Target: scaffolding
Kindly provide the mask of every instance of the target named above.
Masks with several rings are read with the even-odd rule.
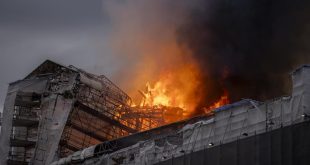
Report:
[[[34,150],[35,145],[37,141],[37,133],[39,121],[40,111],[40,101],[41,97],[39,94],[30,92],[31,93],[18,92],[15,100],[13,116],[12,125],[12,130],[10,134],[10,149],[8,157],[8,164],[27,164],[29,163]]]
[[[91,146],[115,139],[130,135],[166,124],[171,122],[165,118],[171,118],[167,112],[172,111],[177,112],[173,117],[182,119],[182,108],[159,106],[154,107],[148,106],[133,106],[132,99],[123,91],[105,76],[91,74],[73,66],[66,67],[47,60],[33,71],[24,79],[10,84],[8,95],[8,101],[6,101],[4,111],[5,120],[0,120],[1,125],[6,128],[1,134],[4,138],[0,140],[0,144],[4,145],[9,151],[0,151],[0,159],[6,159],[6,164],[47,164],[57,158],[65,157],[75,152]],[[108,143],[104,148],[119,148],[120,144],[116,143],[114,144]],[[5,162],[0,160],[0,164]]]
[[[103,75],[98,76],[93,74],[88,73],[80,69],[70,66],[71,69],[73,69],[79,73],[72,95],[76,100],[68,118],[65,128],[60,141],[60,154],[62,158],[74,152],[82,149],[105,141],[109,141],[118,138],[160,126],[167,123],[164,119],[164,111],[169,107],[136,107],[132,106],[132,101],[130,97]]]

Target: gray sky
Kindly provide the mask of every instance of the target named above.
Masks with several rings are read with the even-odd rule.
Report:
[[[1,0],[0,3],[0,92],[0,112],[2,109],[7,89],[8,83],[22,78],[28,73],[45,60],[50,59],[65,65],[75,65],[91,72],[104,74],[110,76],[117,71],[117,65],[111,65],[111,62],[117,61],[109,52],[107,46],[107,34],[109,30],[109,20],[105,13],[103,5],[101,0],[31,0]]]

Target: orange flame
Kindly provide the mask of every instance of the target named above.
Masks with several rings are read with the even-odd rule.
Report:
[[[207,115],[208,114],[212,113],[213,110],[227,104],[229,104],[230,100],[229,102],[228,92],[226,91],[224,91],[224,93],[220,98],[220,99],[211,105],[212,106],[206,107],[205,106],[204,111]]]
[[[200,99],[199,91],[198,87],[200,82],[198,69],[196,65],[190,64],[186,64],[188,65],[173,70],[173,72],[167,72],[163,73],[159,76],[159,80],[153,83],[154,84],[148,83],[146,85],[146,89],[143,91],[138,91],[144,96],[139,106],[158,106],[177,107],[181,108],[185,111],[183,113],[185,117],[189,116],[195,109],[197,105],[201,98]]]
[[[155,106],[157,105],[170,106],[172,97],[171,99],[167,94],[166,95],[167,90],[165,85],[164,82],[159,82],[161,81],[157,82],[156,82],[153,88],[151,86],[149,82],[146,85],[146,93],[142,93],[144,94],[144,98],[142,102],[141,101],[141,106]]]
[[[146,85],[146,92],[140,91],[140,92],[144,97],[140,104],[140,106],[156,106],[177,107],[182,108],[184,112],[183,113],[183,117],[185,118],[189,116],[193,111],[195,107],[197,102],[193,102],[193,101],[188,104],[186,104],[186,102],[188,94],[184,88],[178,88],[178,86],[172,86],[171,88],[170,83],[174,83],[173,77],[167,77],[162,79],[156,82],[153,86],[148,82]],[[208,107],[204,107],[203,109],[206,114],[210,114],[215,109],[227,104],[229,104],[229,99],[228,92],[224,90],[224,94],[220,97],[220,99],[215,102],[210,106]],[[194,85],[189,82],[188,80],[189,86]],[[174,115],[170,114],[170,118]],[[167,112],[169,113],[174,113],[172,112]],[[168,120],[172,120],[174,119],[170,119]]]

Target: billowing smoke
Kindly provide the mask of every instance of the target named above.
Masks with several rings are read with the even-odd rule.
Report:
[[[227,90],[233,102],[242,98],[250,98],[263,100],[290,93],[290,78],[289,73],[300,64],[310,63],[310,1],[305,0],[295,1],[286,0],[282,1],[256,0],[226,0],[208,1],[201,2],[201,8],[193,10],[186,23],[178,29],[179,42],[188,46],[192,53],[193,57],[199,61],[204,74],[204,80],[205,100],[202,104],[210,102],[220,96],[224,89]]]
[[[109,15],[111,27],[109,40],[113,55],[118,57],[114,64],[119,62],[118,66],[122,66],[115,78],[117,82],[134,100],[138,105],[141,97],[137,90],[144,90],[148,81],[155,90],[152,94],[157,94],[155,102],[171,106],[176,106],[184,108],[190,113],[196,108],[201,99],[200,87],[202,82],[200,70],[195,59],[193,59],[191,53],[187,48],[180,45],[177,41],[178,36],[177,29],[183,25],[190,12],[199,5],[195,2],[182,0],[177,3],[167,0],[145,1],[146,0],[126,1],[116,1],[105,1],[104,5],[106,11]]]
[[[120,57],[118,62],[123,66],[120,70],[117,83],[124,87],[131,95],[143,87],[146,82],[155,82],[160,79],[170,76],[169,89],[178,88],[186,95],[184,102],[195,103],[196,113],[200,113],[199,108],[210,105],[217,100],[227,91],[231,100],[235,101],[244,98],[263,100],[290,93],[290,81],[289,73],[299,65],[310,62],[310,14],[310,1],[306,0],[293,1],[287,0],[278,1],[260,0],[181,0],[177,2],[166,0],[146,1],[138,0],[136,1],[109,1],[104,4],[106,10],[109,15],[111,27],[110,37],[112,52]]]

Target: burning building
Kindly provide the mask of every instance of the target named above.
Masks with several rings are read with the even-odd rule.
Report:
[[[76,151],[104,142],[160,126],[171,120],[180,120],[182,117],[182,109],[177,107],[157,106],[134,106],[130,97],[103,75],[98,76],[86,72],[73,66],[65,67],[51,61],[47,60],[22,80],[17,81],[10,84],[5,103],[4,110],[1,122],[2,127],[0,140],[1,148],[1,153],[0,164],[48,164],[55,160],[69,155]],[[167,112],[175,112],[173,117]]]
[[[24,78],[10,84],[5,103],[1,123],[2,128],[0,139],[0,158],[1,164],[51,164],[55,165],[74,164],[192,164],[309,164],[310,144],[309,122],[310,110],[309,99],[310,66],[306,65],[292,72],[293,84],[293,90],[291,96],[282,97],[263,102],[246,99],[234,103],[228,104],[227,94],[223,95],[220,100],[205,110],[207,114],[187,119],[184,119],[184,108],[158,104],[152,95],[156,87],[147,86],[146,91],[140,91],[144,99],[140,105],[136,105],[129,96],[104,76],[91,74],[73,66],[66,67],[51,61],[46,61]],[[165,94],[157,98],[163,98],[158,102],[165,103]]]
[[[112,164],[143,164],[176,165],[184,164],[241,165],[255,164],[274,165],[293,164],[304,165],[309,164],[310,144],[309,140],[310,136],[310,104],[310,88],[309,84],[310,80],[310,65],[305,65],[292,72],[293,88],[291,96],[286,96],[277,98],[263,102],[247,99],[213,109],[213,114],[205,115],[200,116],[167,125],[99,144],[74,153],[69,156],[53,162],[52,165],[78,164],[101,164],[105,165]]]

